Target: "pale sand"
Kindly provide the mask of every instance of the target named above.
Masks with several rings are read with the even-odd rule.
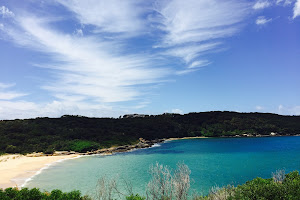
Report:
[[[200,139],[207,138],[209,137],[200,136],[196,136],[194,137],[189,137],[175,138],[170,138],[166,139],[166,141],[175,140],[191,139],[197,139],[202,138]]]
[[[22,155],[6,155],[0,156],[0,188],[15,187],[21,187],[25,182],[29,178],[33,176],[37,173],[43,168],[46,167],[55,162],[64,159],[68,159],[78,157],[78,155],[74,154],[72,155],[50,156],[30,157]]]

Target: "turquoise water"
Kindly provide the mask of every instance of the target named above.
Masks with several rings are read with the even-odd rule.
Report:
[[[210,188],[214,186],[222,186],[230,184],[236,185],[241,184],[256,177],[270,178],[273,172],[279,169],[283,169],[287,172],[295,170],[300,170],[300,137],[265,137],[263,138],[220,138],[198,139],[172,141],[161,144],[157,147],[137,150],[130,152],[117,154],[110,156],[91,156],[65,161],[51,166],[35,177],[24,186],[29,187],[38,187],[49,191],[53,189],[60,189],[64,191],[70,191],[76,189],[80,190],[84,194],[93,194],[97,185],[97,181],[101,176],[114,177],[118,176],[121,188],[125,186],[123,180],[130,180],[136,193],[144,193],[147,182],[151,179],[148,173],[149,166],[157,162],[175,168],[177,163],[181,161],[188,165],[191,171],[192,184],[192,188],[203,194],[207,194]]]

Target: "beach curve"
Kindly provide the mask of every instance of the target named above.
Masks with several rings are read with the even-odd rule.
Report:
[[[77,154],[66,155],[52,156],[45,156],[47,155],[36,157],[31,157],[23,155],[17,154],[11,154],[9,155],[4,155],[0,156],[0,188],[16,187],[19,188],[23,187],[25,183],[32,179],[32,177],[38,174],[43,170],[47,168],[51,165],[57,162],[61,161],[76,158],[81,156]]]

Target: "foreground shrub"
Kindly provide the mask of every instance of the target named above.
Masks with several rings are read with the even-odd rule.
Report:
[[[24,188],[20,190],[16,188],[8,188],[4,190],[0,189],[0,199],[3,200],[90,200],[92,199],[87,196],[82,196],[80,192],[81,191],[75,191],[63,193],[62,191],[58,190],[54,190],[50,193],[46,192],[41,192],[39,189],[35,188],[32,189]]]
[[[126,196],[126,200],[144,200],[147,198],[143,197],[142,197],[137,194],[135,195],[131,195],[127,197]]]
[[[152,177],[150,181],[147,186],[147,199],[160,200],[186,200],[188,196],[188,192],[190,187],[190,175],[191,171],[189,170],[188,166],[183,163],[177,163],[177,169],[172,173],[171,169],[167,166],[160,165],[158,162],[155,166],[150,167],[150,173]]]
[[[193,197],[193,200],[300,200],[300,176],[298,171],[293,171],[288,174],[284,174],[282,169],[273,174],[273,178],[266,179],[260,178],[256,178],[250,181],[247,181],[245,184],[237,186],[238,187],[229,186],[221,188],[213,188],[207,196],[197,196]]]
[[[285,177],[282,182],[275,180],[272,178],[268,179],[256,178],[251,181],[249,181],[244,184],[236,187],[233,197],[232,195],[232,199],[269,199],[275,200],[279,199],[298,200],[300,199],[300,176],[298,171],[295,171],[285,175]]]

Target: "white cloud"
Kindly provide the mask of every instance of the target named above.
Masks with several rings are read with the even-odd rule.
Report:
[[[296,2],[294,8],[293,19],[294,19],[299,16],[300,16],[300,0],[296,0],[298,1]]]
[[[215,40],[220,40],[224,38],[229,37],[237,33],[240,29],[239,23],[243,21],[249,12],[250,5],[244,1],[229,1],[207,0],[197,1],[199,0],[188,0],[186,1],[176,0],[170,1],[159,1],[156,5],[156,9],[158,16],[152,20],[159,24],[158,28],[162,30],[165,33],[162,37],[162,42],[155,47],[167,48],[167,54],[183,59],[186,64],[192,62],[197,61],[197,57],[204,51],[216,49],[220,42]],[[175,72],[178,74],[184,74],[196,70],[185,69],[187,70],[182,70]]]
[[[178,75],[183,75],[193,72],[197,71],[197,68],[186,68],[188,69],[180,70],[176,71],[175,74]]]
[[[259,111],[263,110],[265,109],[261,106],[256,106],[255,109]]]
[[[276,5],[288,6],[292,4],[295,0],[277,0],[276,3]]]
[[[20,97],[25,96],[28,94],[13,92],[1,92],[0,90],[0,100],[10,100]]]
[[[278,108],[277,112],[280,114],[287,115],[300,115],[300,106],[292,106],[286,107],[288,106],[279,105]]]
[[[0,81],[0,91],[2,89],[9,88],[15,86],[15,84],[9,84],[1,83]]]
[[[259,0],[253,5],[253,9],[258,10],[259,9],[263,9],[271,6],[272,4],[267,0]]]
[[[120,109],[117,109],[110,106],[100,105],[91,104],[83,102],[79,104],[77,102],[61,101],[54,101],[47,103],[40,103],[40,104],[32,102],[26,101],[10,101],[0,100],[0,119],[17,119],[15,118],[21,119],[41,117],[59,117],[66,114],[71,115],[78,115],[94,117],[105,117],[109,116],[113,117],[117,117],[121,114],[126,114],[126,112]]]
[[[36,66],[49,69],[51,76],[41,87],[49,92],[55,100],[44,104],[16,100],[18,92],[11,91],[11,99],[7,96],[1,100],[2,116],[8,115],[10,111],[17,116],[27,115],[32,117],[41,116],[56,116],[66,114],[78,114],[90,116],[99,116],[99,112],[106,113],[114,113],[114,108],[106,106],[114,102],[137,100],[144,96],[147,86],[159,83],[169,75],[175,73],[180,75],[196,71],[203,66],[208,65],[212,62],[202,57],[208,53],[219,51],[223,39],[237,33],[241,28],[241,24],[251,10],[252,4],[242,0],[232,0],[228,1],[216,0],[189,0],[185,1],[177,0],[156,1],[90,0],[83,1],[69,0],[57,0],[55,6],[62,5],[74,15],[68,19],[76,21],[76,28],[80,24],[81,28],[66,32],[50,20],[46,10],[42,15],[29,14],[24,10],[21,15],[16,13],[13,23],[5,24],[6,33],[17,45],[40,52],[48,56],[49,60],[45,63],[36,63]],[[145,34],[149,34],[158,41],[155,48],[146,50],[152,51],[155,55],[149,55],[144,52],[140,53],[130,53],[127,48],[130,44],[127,39]],[[180,59],[184,63],[185,69],[167,69],[163,67],[167,56],[172,56]],[[137,104],[136,108],[141,108],[148,104]],[[11,11],[2,8],[6,13]],[[22,108],[31,110],[25,112]]]
[[[53,79],[48,81],[42,88],[51,91],[56,97],[62,94],[67,98],[78,96],[90,101],[106,103],[135,100],[144,94],[140,85],[159,83],[170,71],[161,67],[154,57],[146,54],[130,54],[123,50],[123,40],[119,41],[117,37],[113,41],[93,36],[84,36],[81,29],[76,30],[76,34],[67,34],[52,28],[51,21],[46,18],[26,14],[15,18],[15,23],[19,26],[8,29],[7,33],[18,44],[50,55],[53,61],[46,64],[38,63],[37,66],[52,69],[55,73]],[[188,2],[175,1],[166,1],[162,4],[158,3],[156,8],[162,17],[159,23],[163,25],[166,35],[162,39],[162,43],[170,45],[163,54],[179,57],[185,61],[188,69],[175,72],[181,74],[194,71],[201,66],[207,65],[211,62],[197,59],[200,55],[217,47],[221,42],[208,42],[212,39],[218,39],[232,35],[238,31],[238,24],[247,14],[248,4],[238,1],[232,1],[228,2],[207,0],[203,1],[190,0]],[[80,23],[94,25],[98,31],[118,33],[134,32],[143,33],[147,22],[139,15],[146,15],[149,11],[141,9],[136,1],[77,1],[69,0],[58,2],[74,13]],[[190,42],[201,42],[196,45]],[[121,10],[119,5],[124,5]]]
[[[14,91],[6,91],[10,88],[16,85],[14,84],[10,84],[0,83],[0,100],[12,100],[17,98],[20,97],[28,95],[28,94],[16,92]]]
[[[8,17],[14,17],[14,13],[7,8],[8,7],[2,6],[0,8],[0,16],[1,14],[3,18]]]
[[[190,69],[201,67],[207,66],[208,65],[212,63],[207,60],[197,60],[199,61],[195,61],[191,63],[188,67]]]
[[[182,58],[186,63],[189,63],[190,62],[200,55],[203,54],[208,51],[215,49],[221,43],[205,43],[207,44],[192,45],[182,46],[168,49],[164,54],[178,57]]]
[[[139,1],[127,0],[128,1],[120,0],[86,0],[82,1],[72,0],[56,0],[61,4],[74,13],[78,19],[82,24],[92,25],[96,26],[98,31],[102,32],[117,33],[129,33],[134,34],[139,33],[143,29],[145,25],[143,20],[141,20],[141,15],[145,12],[144,8],[139,5],[143,2]]]
[[[259,25],[263,25],[272,21],[272,18],[268,19],[263,16],[259,16],[256,20],[256,24]]]
[[[79,37],[83,36],[83,30],[81,29],[76,29],[75,31],[75,35],[79,36]]]
[[[181,109],[175,108],[177,109],[173,109],[172,108],[171,113],[183,114],[183,111]]]
[[[64,34],[48,27],[44,20],[33,17],[23,16],[17,19],[21,29],[27,34],[21,34],[16,29],[9,32],[11,37],[19,44],[51,55],[54,61],[49,64],[40,64],[40,66],[55,70],[57,77],[50,83],[46,84],[43,88],[58,94],[78,95],[97,102],[115,102],[132,100],[141,95],[141,92],[134,86],[146,84],[156,83],[169,72],[162,68],[159,69],[151,66],[159,66],[159,64],[154,64],[155,60],[151,56],[134,54],[130,55],[122,55],[115,49],[119,43],[113,42],[109,42],[93,37],[80,37]]]
[[[211,39],[216,39],[230,36],[237,32],[237,27],[232,25],[234,25],[242,21],[248,13],[248,5],[243,1],[228,1],[206,0],[199,1],[195,0],[182,1],[178,0],[171,1],[162,1],[165,3],[158,4],[157,10],[161,16],[161,21],[162,26],[161,29],[167,32],[167,34],[163,42],[167,45],[175,45],[190,42],[199,42]],[[231,11],[235,9],[235,13]]]

